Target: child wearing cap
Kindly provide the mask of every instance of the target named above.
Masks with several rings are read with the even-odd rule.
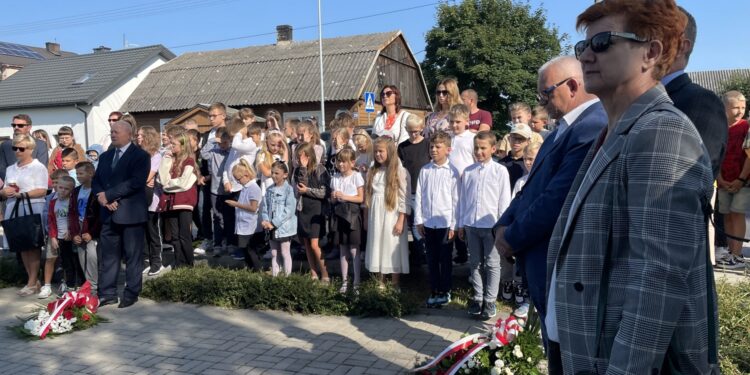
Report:
[[[507,168],[510,176],[510,186],[515,186],[516,181],[523,176],[526,171],[523,158],[524,154],[524,150],[529,143],[530,138],[532,137],[532,130],[527,124],[521,123],[515,123],[508,137],[510,145],[508,155],[498,161]]]

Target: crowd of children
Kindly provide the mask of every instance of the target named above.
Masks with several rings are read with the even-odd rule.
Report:
[[[223,115],[224,120],[202,136],[194,127],[169,126],[161,133],[149,125],[138,128],[135,143],[151,155],[151,166],[146,183],[149,211],[144,250],[146,264],[144,274],[156,276],[168,266],[191,267],[195,256],[211,251],[215,257],[230,254],[245,261],[248,269],[263,270],[263,250],[268,247],[272,276],[292,273],[292,241],[296,239],[304,250],[311,278],[329,284],[331,280],[321,245],[324,238],[337,250],[342,278],[340,292],[356,291],[362,280],[362,263],[384,289],[388,275],[393,288],[400,291],[400,275],[410,273],[409,230],[413,230],[415,259],[426,256],[431,292],[426,305],[440,306],[451,302],[454,245],[468,248],[470,279],[474,292],[468,313],[492,318],[496,313],[495,299],[525,298],[521,281],[510,260],[502,258],[493,247],[493,227],[523,183],[540,145],[533,141],[529,123],[515,123],[509,134],[507,155],[497,161],[497,141],[493,132],[468,130],[471,114],[468,106],[444,102],[443,125],[426,127],[423,118],[406,113],[403,123],[409,138],[400,143],[387,135],[373,139],[364,129],[357,128],[350,112],[338,113],[331,127],[331,145],[322,142],[315,119],[281,121],[277,111],[266,112],[266,124],[255,122],[251,111],[245,110],[226,120],[226,106],[217,102],[208,109],[214,118]],[[40,298],[49,297],[58,255],[64,270],[60,289],[76,287],[88,279],[96,289],[97,269],[96,242],[100,228],[98,201],[91,194],[91,182],[96,167],[77,144],[70,128],[60,128],[60,145],[52,151],[49,166],[52,191],[46,202],[49,239]],[[200,229],[207,237],[203,247],[193,249],[192,227],[202,219],[193,213],[201,207],[210,208],[210,228]],[[162,260],[162,244],[170,243],[174,252],[174,263],[166,266]]]

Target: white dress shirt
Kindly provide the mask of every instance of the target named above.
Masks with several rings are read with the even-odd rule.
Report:
[[[509,174],[506,167],[490,159],[489,161],[483,163],[479,162],[473,164],[466,169],[461,179],[459,214],[458,227],[492,228],[496,223],[510,204],[511,198],[511,192]]]
[[[475,133],[465,130],[463,133],[453,136],[451,143],[451,151],[449,155],[450,163],[456,168],[459,173],[459,176],[463,175],[464,170],[475,162],[473,153]]]
[[[415,212],[414,221],[415,225],[423,225],[431,229],[444,228],[456,229],[458,208],[458,194],[459,174],[456,168],[447,161],[440,166],[431,161],[420,170],[415,197]]]

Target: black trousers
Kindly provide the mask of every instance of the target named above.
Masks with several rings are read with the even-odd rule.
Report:
[[[85,281],[85,277],[77,254],[73,250],[73,242],[68,240],[58,239],[60,256],[62,261],[66,285],[70,287],[80,287]]]
[[[174,250],[175,264],[175,268],[187,266],[193,266],[194,262],[194,258],[192,244],[191,226],[192,220],[192,210],[174,210],[166,212],[165,216],[172,235],[172,245]]]
[[[564,375],[562,364],[560,344],[556,342],[552,341],[548,341],[547,349],[548,367],[548,375]]]
[[[152,270],[159,269],[162,265],[162,261],[161,238],[159,222],[159,213],[153,212],[148,212],[148,221],[146,225],[145,238],[146,242],[145,251],[145,256],[149,261]]]
[[[265,243],[265,231],[257,232],[251,235],[237,235],[238,241],[238,245],[242,250],[245,256],[245,260],[247,268],[252,269],[257,272],[262,271],[262,264],[259,255],[259,250],[262,249]]]
[[[213,236],[212,211],[211,192],[210,181],[205,185],[200,187],[199,193],[201,194],[200,214],[200,220],[201,224],[199,227],[199,233],[205,240],[212,240]]]
[[[124,258],[126,266],[125,278],[126,284],[123,294],[123,300],[133,300],[137,298],[142,288],[143,254],[144,223],[129,225],[115,224],[110,217],[103,222],[100,238],[97,248],[97,253],[99,264],[98,294],[100,298],[117,298],[117,280],[120,269],[120,263]]]

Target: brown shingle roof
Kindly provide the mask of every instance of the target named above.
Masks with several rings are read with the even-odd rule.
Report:
[[[696,83],[720,95],[722,94],[722,86],[724,82],[735,77],[746,78],[744,79],[750,78],[750,69],[731,69],[727,70],[705,71],[692,72],[688,72],[688,75],[694,83]]]
[[[123,109],[130,112],[173,110],[182,110],[193,107],[197,103],[220,101],[230,106],[312,102],[320,99],[318,41],[302,41],[284,45],[269,45],[205,52],[187,53],[153,70],[124,104]],[[327,100],[355,100],[362,95],[361,91],[381,49],[400,36],[400,31],[323,39],[325,78],[325,92]]]

